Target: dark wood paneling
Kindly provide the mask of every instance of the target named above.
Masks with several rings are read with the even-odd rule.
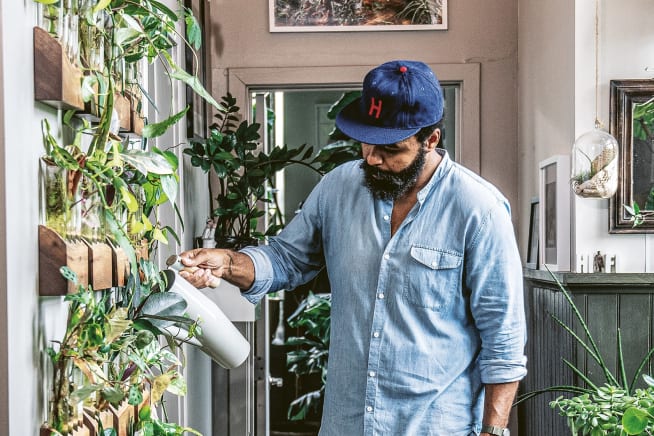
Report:
[[[614,375],[618,375],[618,352],[617,329],[621,331],[623,352],[627,377],[629,382],[652,343],[654,297],[654,274],[591,274],[557,273],[553,276],[545,271],[525,270],[525,299],[528,327],[528,341],[526,349],[529,375],[521,382],[520,392],[524,393],[558,385],[581,384],[573,372],[564,364],[563,359],[567,359],[589,376],[594,383],[605,384],[604,375],[598,364],[588,357],[585,351],[550,315],[554,315],[573,328],[581,338],[586,337],[553,277],[557,278],[570,293],[597,344],[604,359]],[[565,419],[549,406],[549,402],[562,394],[548,392],[519,405],[518,412],[520,436],[558,436],[570,433]],[[643,373],[651,374],[651,363]],[[643,386],[642,376],[636,386]]]

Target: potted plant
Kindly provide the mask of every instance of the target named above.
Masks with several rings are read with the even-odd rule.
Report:
[[[571,310],[574,318],[578,323],[579,329],[573,328],[553,314],[549,314],[555,322],[563,328],[598,366],[603,377],[603,385],[591,379],[591,375],[584,372],[567,359],[563,359],[564,364],[575,374],[580,383],[573,385],[556,385],[523,394],[518,397],[517,404],[547,392],[561,392],[573,395],[561,396],[549,403],[551,407],[567,418],[567,423],[573,435],[589,436],[610,435],[649,435],[654,427],[654,380],[648,376],[643,376],[648,387],[644,389],[637,389],[636,384],[646,366],[654,354],[654,348],[648,350],[634,374],[628,377],[625,368],[622,346],[622,338],[619,328],[616,333],[618,373],[614,374],[608,366],[582,315],[569,293],[553,273],[552,275]]]
[[[273,188],[275,174],[292,164],[302,165],[322,175],[338,164],[351,159],[356,155],[349,144],[323,148],[314,158],[313,148],[305,144],[295,148],[276,145],[268,153],[260,149],[260,124],[239,120],[239,108],[234,97],[229,93],[221,98],[221,108],[216,115],[217,123],[211,124],[209,138],[194,140],[184,151],[193,166],[201,169],[207,176],[210,209],[215,226],[215,239],[218,246],[225,248],[240,248],[249,244],[255,244],[266,236],[275,234],[284,226]],[[275,214],[267,229],[262,229],[259,221],[264,215],[265,204],[270,204]],[[212,173],[216,175],[217,193],[212,182]]]
[[[320,416],[322,408],[327,371],[327,365],[329,352],[330,330],[331,294],[327,293],[315,294],[309,290],[308,295],[300,304],[294,313],[287,318],[288,325],[292,328],[297,328],[300,332],[298,336],[291,336],[286,340],[286,345],[293,348],[287,352],[287,368],[290,373],[294,374],[299,378],[318,374],[318,388],[305,392],[292,401],[289,406],[287,419],[291,421],[303,421],[313,419]]]

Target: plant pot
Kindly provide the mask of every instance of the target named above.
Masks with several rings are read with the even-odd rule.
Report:
[[[225,236],[221,235],[216,235],[215,239],[217,248],[221,248],[235,250],[239,250],[247,246],[256,246],[259,242],[256,238],[248,237]]]
[[[66,196],[67,178],[67,170],[43,159],[42,163],[44,208],[43,212],[45,225],[53,230],[63,237],[66,233],[67,213],[67,200]]]
[[[270,436],[315,436],[319,433],[320,424],[317,422],[289,422],[276,425],[270,431]]]

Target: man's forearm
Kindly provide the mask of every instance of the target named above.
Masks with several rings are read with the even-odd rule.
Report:
[[[242,253],[233,251],[225,251],[225,259],[222,271],[222,278],[233,284],[241,289],[247,289],[251,287],[254,282],[255,276],[254,265],[250,257]]]
[[[518,387],[519,381],[499,384],[489,384],[485,385],[484,415],[483,420],[483,425],[492,425],[498,427],[507,427],[511,409]],[[486,436],[486,433],[481,434]]]

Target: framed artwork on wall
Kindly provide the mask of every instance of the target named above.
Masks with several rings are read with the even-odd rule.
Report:
[[[539,200],[537,196],[531,200],[530,211],[529,231],[526,261],[525,267],[532,269],[538,269],[539,265],[539,211]]]
[[[557,155],[539,162],[539,262],[542,267],[551,271],[570,271],[570,225],[571,191],[569,184],[570,174],[570,157],[566,155]]]
[[[619,163],[618,168],[619,177],[617,193],[609,200],[609,233],[654,233],[654,79],[633,79],[631,80],[611,80],[610,85],[610,132],[618,142]],[[635,203],[639,207],[643,218],[641,224],[635,226],[631,216],[625,206],[632,207]]]
[[[307,2],[291,0],[269,0],[269,20],[271,32],[309,32],[362,31],[419,30],[447,30],[447,0],[386,0],[382,2],[376,2],[360,0],[343,0],[337,1],[327,0],[312,2]]]

